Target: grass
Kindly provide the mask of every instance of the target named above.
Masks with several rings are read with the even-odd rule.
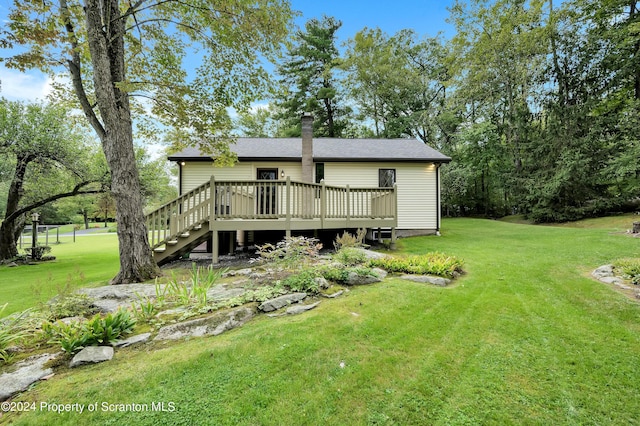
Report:
[[[463,258],[467,273],[453,287],[441,288],[393,279],[374,285],[355,288],[344,297],[324,302],[316,309],[300,316],[275,318],[260,317],[241,328],[217,337],[118,351],[113,361],[72,371],[64,370],[17,399],[36,403],[37,410],[0,419],[0,423],[31,424],[105,424],[165,425],[181,424],[260,425],[337,424],[361,425],[590,424],[635,424],[640,416],[640,400],[637,396],[640,379],[640,305],[587,276],[592,269],[621,257],[640,257],[637,240],[614,232],[617,225],[577,228],[521,225],[485,220],[455,219],[443,221],[443,237],[419,237],[400,240],[400,251],[409,255],[437,251]],[[95,412],[57,413],[41,408],[40,403],[100,404]],[[145,412],[113,404],[147,404]],[[164,403],[167,411],[152,411],[153,404]]]
[[[118,253],[118,243],[116,234],[87,237],[77,237],[75,244],[70,237],[60,237],[61,244],[49,244],[52,248],[50,255],[55,256],[57,260],[44,262],[34,265],[25,265],[17,267],[0,266],[0,304],[9,303],[2,315],[6,315],[35,306],[38,302],[45,301],[62,291],[82,287],[104,285],[115,276],[119,268]]]

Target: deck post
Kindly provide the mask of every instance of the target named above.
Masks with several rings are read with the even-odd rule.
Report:
[[[209,228],[212,233],[212,264],[215,265],[218,263],[219,243],[219,237],[218,232],[215,226],[216,197],[215,178],[212,174],[211,176],[210,183],[210,195]]]
[[[217,230],[216,229],[212,229],[212,265],[216,265],[218,264],[219,242],[219,234]]]
[[[321,186],[321,195],[320,193],[321,198],[320,209],[321,209],[320,214],[321,228],[324,229],[324,224],[326,216],[327,204],[327,197],[326,184],[323,178],[321,181],[322,188]]]
[[[393,227],[391,229],[391,241],[390,248],[391,250],[395,250],[396,248],[396,229],[397,228]]]
[[[351,212],[350,191],[350,186],[346,184],[346,227],[349,228]]]
[[[285,222],[286,220],[285,229],[285,236],[290,239],[291,236],[291,207],[292,202],[291,195],[291,181],[290,176],[286,176],[286,215]]]

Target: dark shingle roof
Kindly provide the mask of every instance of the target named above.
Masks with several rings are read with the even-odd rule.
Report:
[[[328,138],[313,138],[313,157],[315,162],[332,161],[407,161],[430,162],[449,162],[451,159],[416,139],[350,139]],[[231,150],[237,154],[239,160],[250,161],[270,160],[291,161],[299,161],[301,157],[301,138],[237,138],[235,142],[230,145]],[[210,160],[209,156],[203,154],[196,148],[187,148],[180,152],[169,156],[168,159],[173,161],[194,160]]]

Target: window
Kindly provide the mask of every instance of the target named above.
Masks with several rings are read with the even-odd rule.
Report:
[[[320,183],[324,178],[324,163],[316,163],[315,166],[315,183]]]
[[[393,187],[396,181],[396,169],[379,169],[379,187],[384,188],[388,188]]]

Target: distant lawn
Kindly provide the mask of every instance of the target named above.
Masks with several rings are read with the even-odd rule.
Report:
[[[5,315],[34,306],[39,302],[48,300],[67,287],[73,289],[85,286],[94,286],[107,284],[109,280],[115,276],[119,268],[117,235],[115,234],[77,237],[76,242],[72,242],[72,237],[60,237],[61,244],[55,244],[55,233],[48,245],[53,248],[50,254],[57,258],[53,261],[43,262],[36,265],[25,265],[16,267],[0,266],[0,306],[8,302],[8,306],[3,313]]]
[[[468,273],[448,289],[397,280],[352,289],[346,296],[333,300],[323,300],[319,308],[299,316],[275,318],[261,317],[236,330],[220,336],[118,351],[112,362],[62,372],[17,399],[37,403],[37,411],[0,419],[21,424],[94,424],[171,425],[175,424],[262,425],[425,425],[529,424],[533,425],[636,424],[640,418],[640,304],[587,277],[590,271],[619,257],[640,256],[639,240],[611,232],[616,226],[575,228],[521,225],[488,220],[452,219],[443,221],[442,237],[420,237],[401,240],[399,253],[416,254],[436,250],[463,258]],[[39,409],[41,402],[100,404],[96,413],[57,413]],[[148,404],[148,411],[114,411],[118,404]],[[152,403],[163,403],[176,411],[151,411]],[[102,412],[102,402],[113,408]]]
[[[628,213],[626,214],[599,218],[587,219],[571,222],[552,224],[542,224],[538,226],[553,226],[575,228],[586,228],[609,229],[613,231],[625,231],[632,228],[632,223],[636,221],[640,221],[640,216],[633,213]],[[523,215],[511,215],[499,219],[500,221],[509,223],[520,224],[532,224],[531,221],[526,220]]]

